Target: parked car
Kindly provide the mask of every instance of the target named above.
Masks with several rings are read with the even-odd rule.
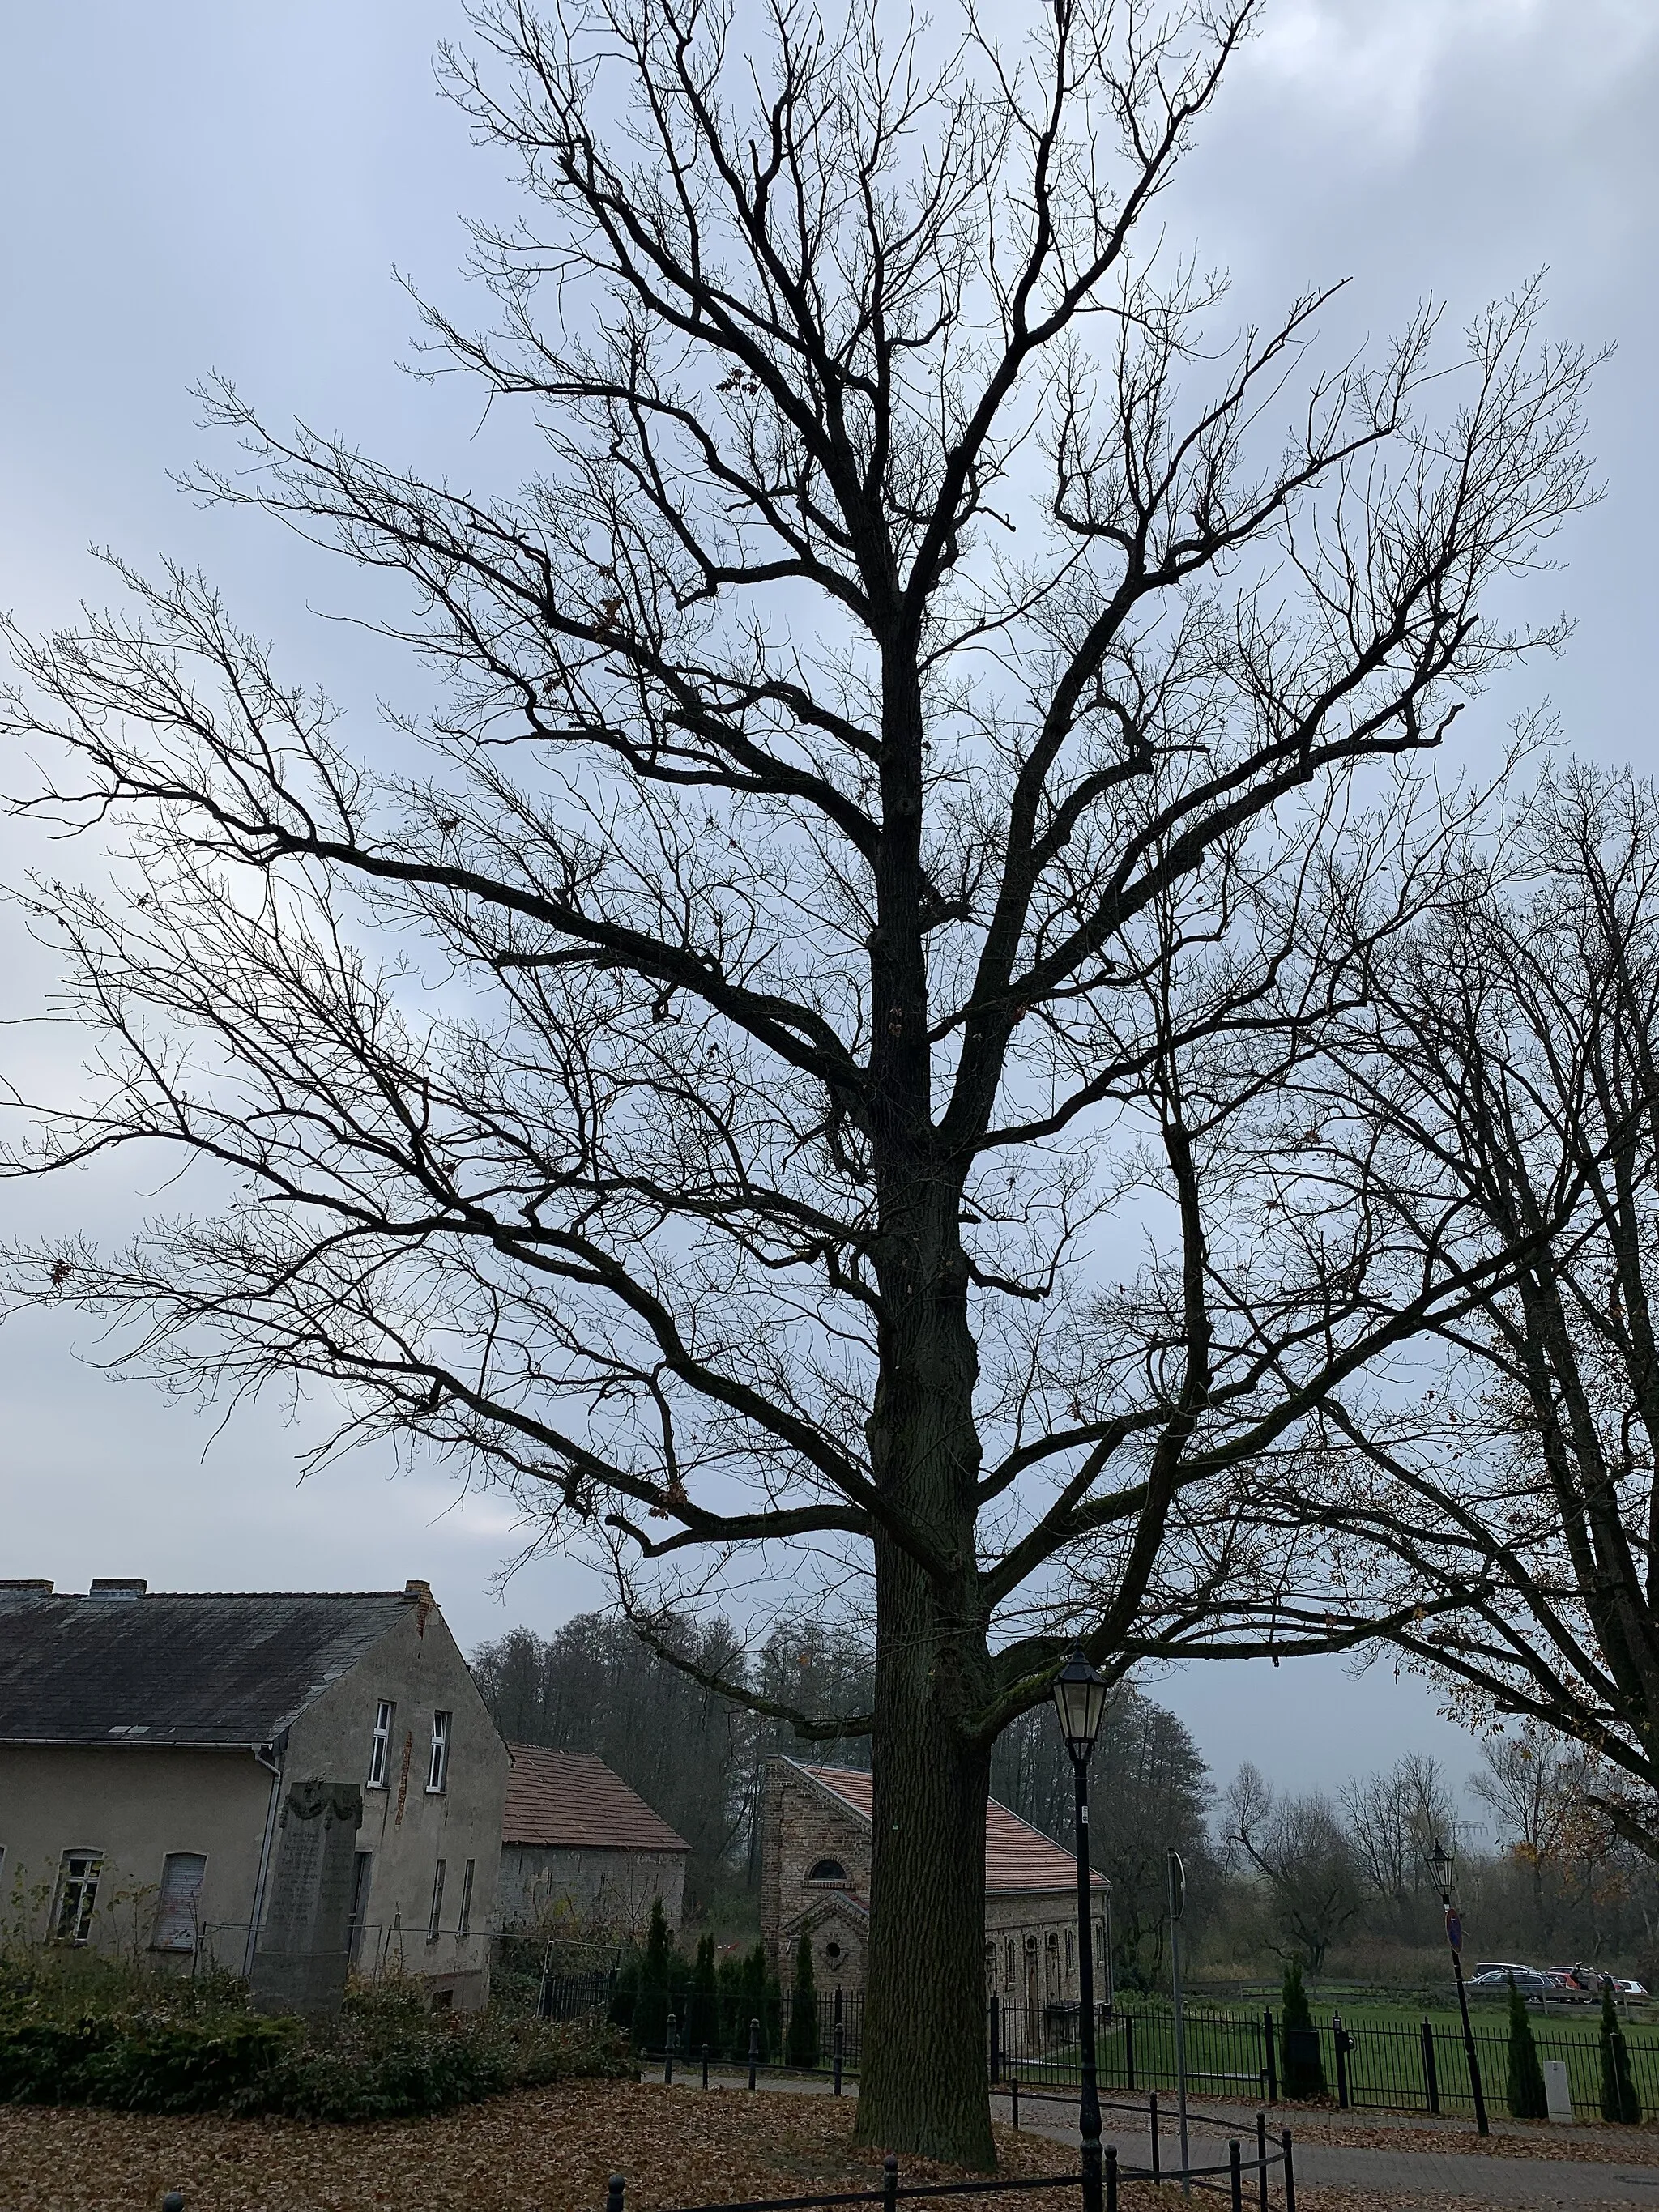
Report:
[[[1561,1978],[1554,1972],[1523,1966],[1492,1966],[1483,1964],[1480,1969],[1470,1978],[1468,1985],[1472,1990],[1506,1992],[1512,1976],[1516,1990],[1527,1996],[1541,1996],[1547,1993],[1559,1993],[1562,1988]]]
[[[1604,1984],[1610,1984],[1616,1996],[1622,1997],[1644,1997],[1649,1994],[1644,1984],[1633,1979],[1606,1974],[1579,1961],[1570,1966],[1549,1970],[1559,1979],[1563,1996],[1571,2002],[1599,2002]]]

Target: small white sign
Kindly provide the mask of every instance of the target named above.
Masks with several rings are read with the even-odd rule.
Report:
[[[1571,2102],[1568,2066],[1565,2061],[1545,2059],[1541,2063],[1546,2094],[1548,2119],[1553,2123],[1572,2124],[1574,2117]]]

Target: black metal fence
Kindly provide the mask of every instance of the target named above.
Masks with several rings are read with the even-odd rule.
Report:
[[[1311,2029],[1327,2096],[1341,2109],[1472,2114],[1474,2100],[1461,2029],[1425,2016],[1419,2023],[1351,2021],[1334,2013]],[[799,2069],[860,2071],[865,2009],[861,1993],[817,1993],[814,2002],[815,2033],[790,2058],[791,1996],[771,1999],[758,2015],[673,2020],[672,2049],[681,2068],[700,2066],[705,2045],[713,2065]],[[1277,2103],[1285,2078],[1284,2028],[1270,2008],[1248,2011],[1197,2001],[1186,2008],[1187,2079],[1193,2094],[1212,2100]],[[987,2063],[994,2083],[1017,2078],[1029,2088],[1076,2087],[1081,2081],[1077,2005],[1012,2006],[992,1997],[987,2014]],[[1176,2082],[1175,2023],[1169,2010],[1106,2011],[1102,2008],[1097,2034],[1098,2081],[1103,2094],[1173,2089]],[[1601,2038],[1594,2027],[1571,2028],[1546,2018],[1534,2022],[1539,2057],[1565,2063],[1575,2112],[1591,2116],[1599,2111],[1601,2081]],[[613,1972],[558,1973],[544,1978],[539,2008],[544,2017],[563,2020],[605,2012],[615,1991]],[[1486,2101],[1501,2111],[1508,2095],[1508,2040],[1505,2028],[1482,2021],[1474,2033]],[[1624,2033],[1632,2079],[1646,2117],[1659,2116],[1659,2038],[1639,2028]],[[642,2056],[665,2057],[665,2040],[654,2040]]]
[[[1348,2022],[1334,2013],[1310,2031],[1328,2097],[1340,2108],[1472,2114],[1474,2102],[1461,2027],[1425,2017],[1419,2023]],[[1247,2012],[1195,2002],[1184,2014],[1188,2085],[1194,2094],[1217,2100],[1279,2101],[1285,2078],[1285,2029],[1269,2008]],[[992,2080],[1005,2082],[1016,2077],[1029,2087],[1075,2085],[1081,2081],[1076,2007],[1007,2008],[993,1999],[988,2018],[988,2058]],[[1118,2012],[1097,2024],[1097,2070],[1102,2092],[1172,2089],[1176,2082],[1174,2015],[1167,2011]],[[1540,2060],[1565,2063],[1575,2113],[1590,2117],[1600,2112],[1601,2044],[1596,2028],[1571,2029],[1546,2019],[1533,2023]],[[1487,2103],[1501,2111],[1508,2100],[1507,2028],[1482,2023],[1474,2028],[1476,2052]],[[1644,2032],[1621,2030],[1644,2117],[1659,2116],[1659,2040]]]

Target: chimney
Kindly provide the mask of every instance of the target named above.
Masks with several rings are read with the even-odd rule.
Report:
[[[147,1579],[140,1577],[106,1577],[92,1579],[89,1585],[88,1595],[94,1598],[115,1600],[130,1600],[140,1598],[147,1594]]]
[[[429,1581],[419,1578],[409,1578],[405,1583],[405,1594],[429,1600],[432,1595]]]
[[[10,1591],[41,1594],[52,1594],[55,1586],[52,1579],[0,1578],[0,1591]]]

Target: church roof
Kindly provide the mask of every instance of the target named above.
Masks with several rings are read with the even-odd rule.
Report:
[[[1075,1858],[1012,1811],[994,1799],[988,1802],[986,1832],[986,1884],[988,1893],[1032,1893],[1075,1889]],[[842,1767],[811,1766],[792,1761],[805,1774],[868,1822],[872,1815],[872,1777],[868,1771]],[[1099,1872],[1091,1872],[1091,1887],[1103,1890],[1110,1886]]]
[[[512,1763],[508,1778],[503,1830],[503,1844],[558,1848],[685,1853],[691,1846],[598,1757],[516,1743],[507,1746]]]

